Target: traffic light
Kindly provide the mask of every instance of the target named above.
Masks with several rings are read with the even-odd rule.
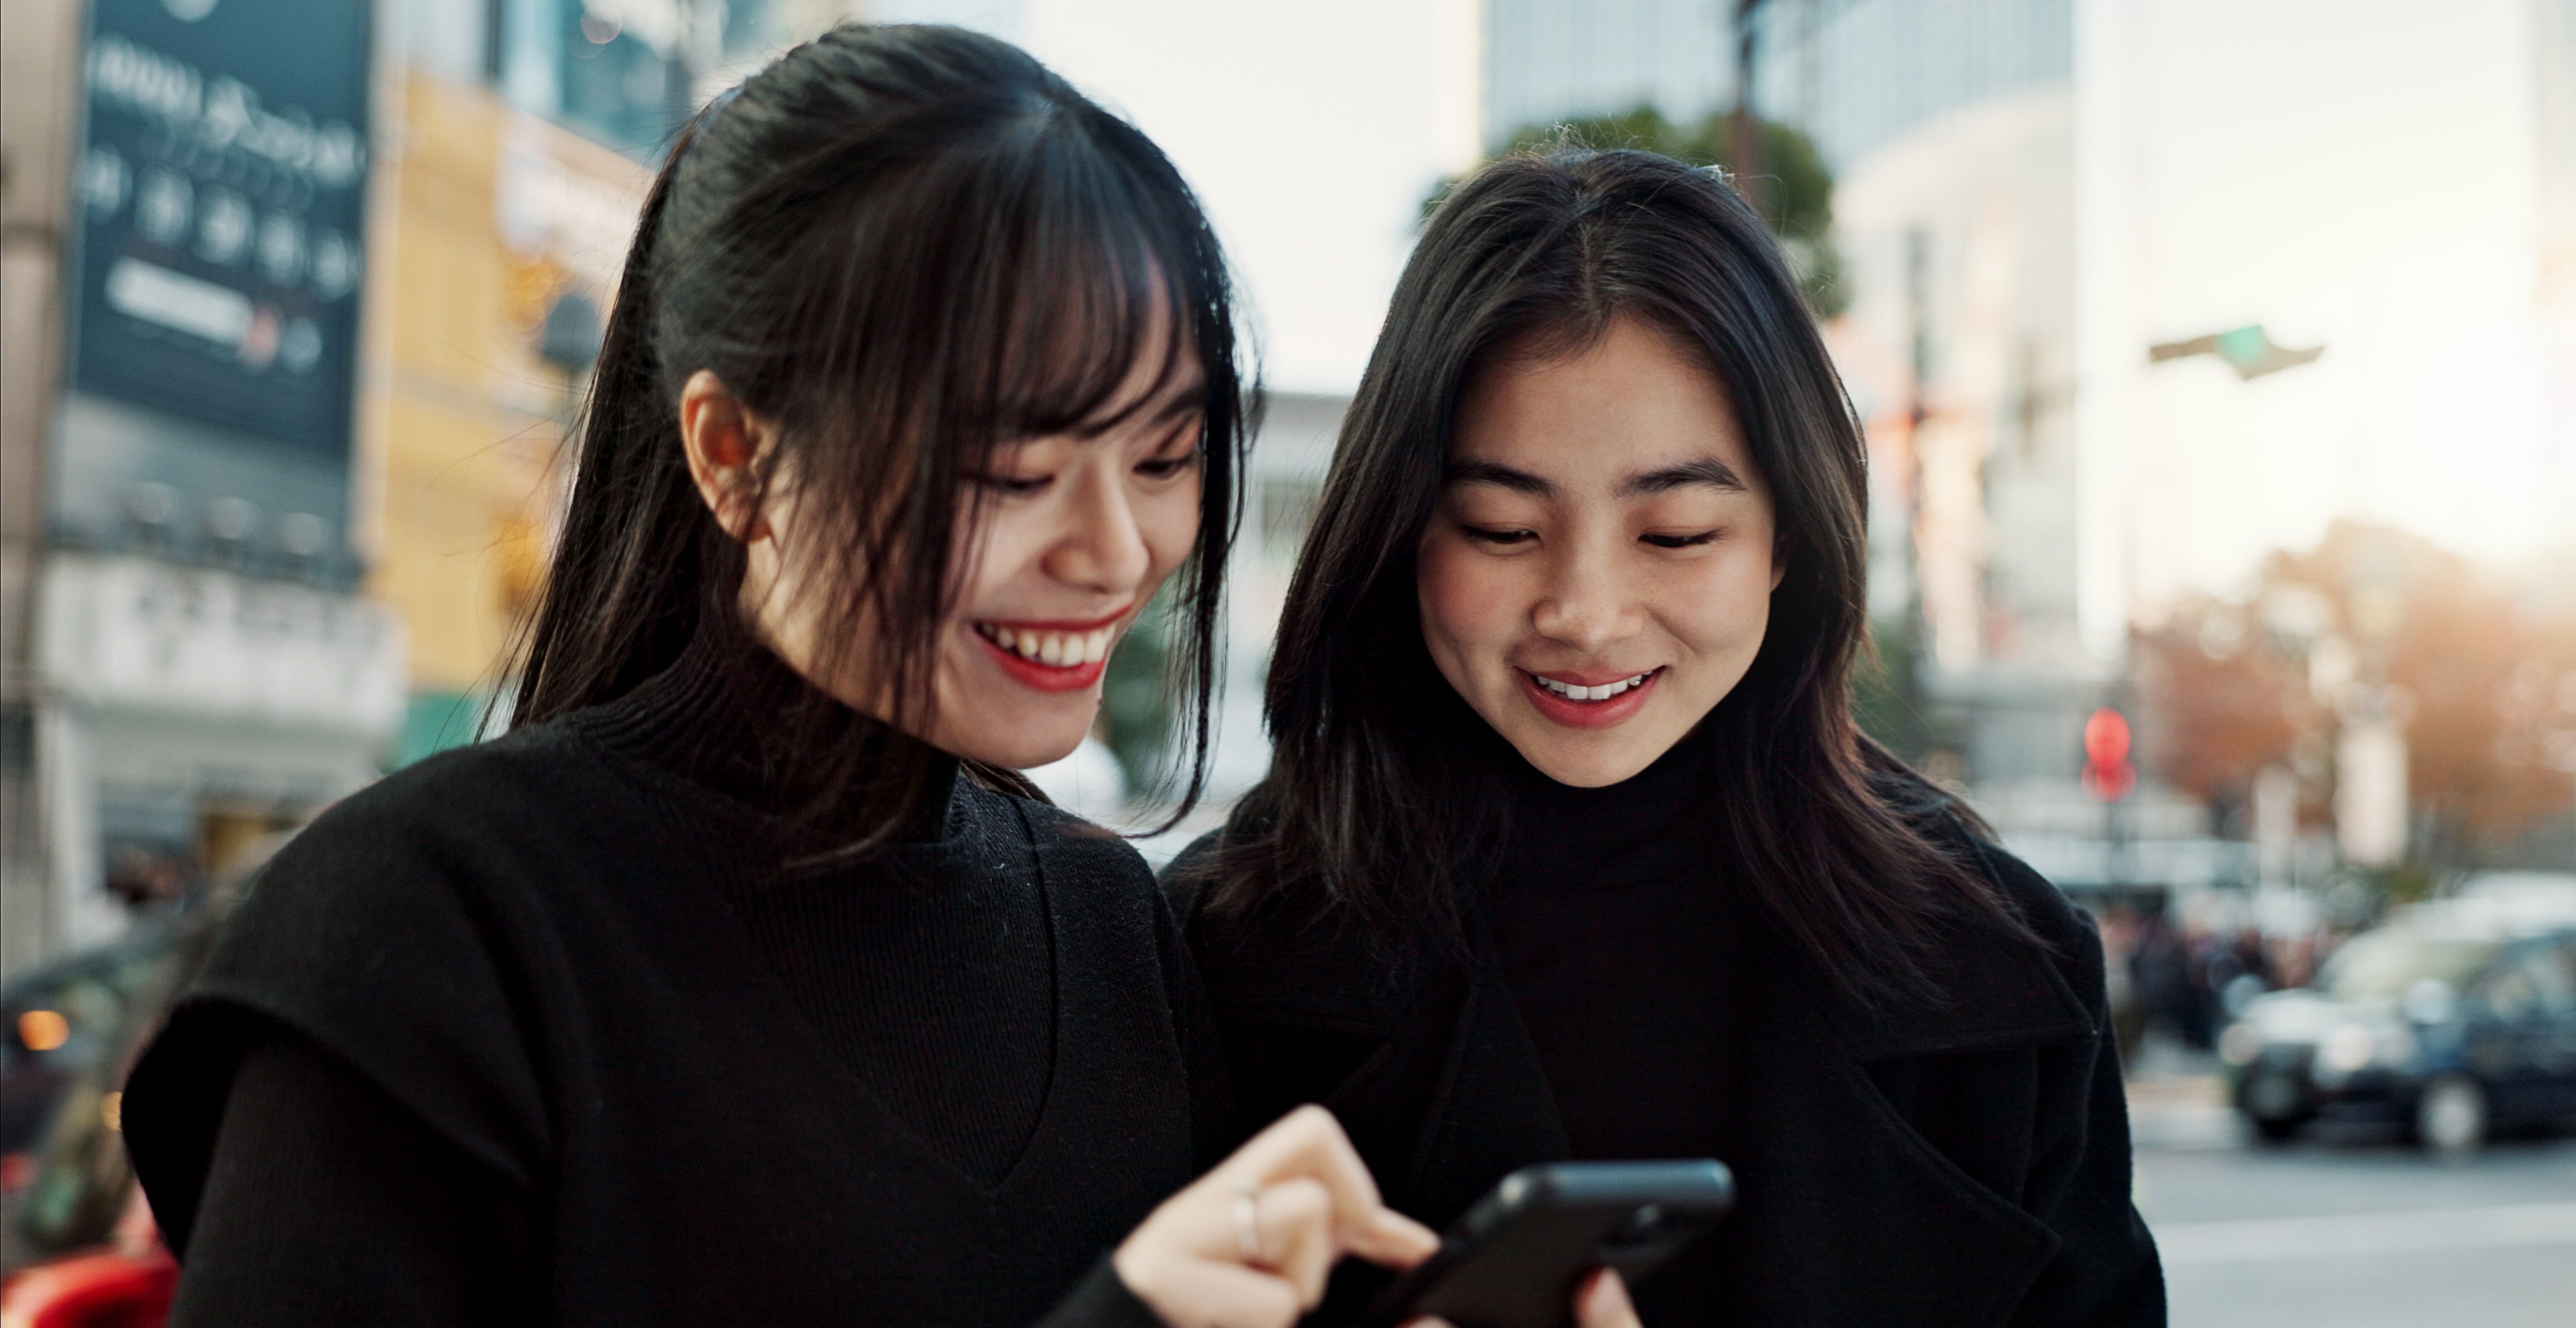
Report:
[[[2316,361],[2324,352],[2324,346],[2292,349],[2274,344],[2259,323],[2180,341],[2153,345],[2148,349],[2151,364],[2198,355],[2213,355],[2229,365],[2243,381]]]
[[[2102,802],[2116,802],[2127,796],[2136,786],[2136,771],[2129,758],[2132,731],[2125,717],[2116,709],[2104,706],[2092,713],[2086,721],[2083,737],[2085,762],[2081,783],[2088,794]]]

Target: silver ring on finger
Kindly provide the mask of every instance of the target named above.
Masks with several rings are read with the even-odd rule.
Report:
[[[1234,1214],[1239,1247],[1244,1260],[1259,1264],[1264,1259],[1259,1222],[1259,1200],[1260,1186],[1247,1181],[1242,1187],[1234,1202]]]

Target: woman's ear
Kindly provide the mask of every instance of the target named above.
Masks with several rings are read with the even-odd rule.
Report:
[[[702,497],[723,529],[746,544],[764,540],[772,534],[759,502],[763,487],[758,470],[773,441],[771,426],[735,397],[711,370],[694,371],[684,385],[679,406],[680,429],[691,474]]]

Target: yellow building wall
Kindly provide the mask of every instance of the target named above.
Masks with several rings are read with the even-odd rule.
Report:
[[[502,689],[502,659],[518,617],[537,585],[559,489],[558,464],[580,386],[536,353],[544,318],[558,295],[575,291],[608,308],[615,254],[622,251],[648,176],[635,162],[505,106],[488,90],[413,71],[406,77],[391,203],[394,212],[381,333],[390,345],[372,388],[371,416],[380,422],[381,513],[368,590],[408,618],[415,706]],[[587,211],[553,202],[569,195],[591,204]]]

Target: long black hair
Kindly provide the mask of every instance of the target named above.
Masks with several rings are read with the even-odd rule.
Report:
[[[1192,193],[1156,146],[1015,47],[958,28],[845,25],[791,51],[701,112],[675,143],[644,204],[578,433],[579,457],[559,544],[519,655],[514,727],[620,697],[674,662],[705,623],[741,655],[750,648],[736,608],[747,557],[702,500],[684,454],[676,403],[690,374],[708,369],[779,437],[759,467],[755,504],[784,473],[800,502],[798,557],[813,560],[837,625],[872,618],[873,633],[822,632],[825,673],[862,650],[891,687],[892,721],[917,732],[932,703],[929,673],[941,626],[958,590],[952,549],[978,517],[965,483],[995,447],[1021,438],[1114,424],[1121,387],[1161,327],[1166,381],[1193,368],[1204,376],[1200,535],[1170,592],[1190,758],[1185,807],[1203,781],[1226,557],[1237,521],[1236,479],[1248,426],[1228,278],[1217,243]],[[933,755],[913,742],[865,740],[869,726],[832,727],[829,706],[770,723],[765,758],[863,847],[878,842],[907,816]]]
[[[1981,914],[2023,931],[1993,887],[1970,866],[1957,832],[1982,827],[1855,728],[1849,697],[1855,658],[1866,645],[1865,446],[1844,392],[1792,278],[1758,216],[1719,176],[1651,153],[1562,147],[1504,158],[1459,186],[1435,213],[1408,264],[1344,427],[1285,605],[1265,698],[1276,753],[1270,775],[1237,810],[1220,851],[1204,860],[1219,908],[1297,901],[1362,922],[1382,940],[1455,943],[1462,906],[1505,832],[1500,773],[1511,752],[1439,675],[1422,640],[1415,575],[1417,548],[1441,490],[1455,406],[1472,379],[1504,355],[1579,351],[1621,318],[1638,319],[1699,353],[1726,391],[1775,500],[1784,570],[1757,660],[1700,729],[1722,768],[1709,811],[1719,854],[1756,889],[1768,913],[1848,991],[1866,1000],[1926,993],[1929,947],[1962,914]]]

